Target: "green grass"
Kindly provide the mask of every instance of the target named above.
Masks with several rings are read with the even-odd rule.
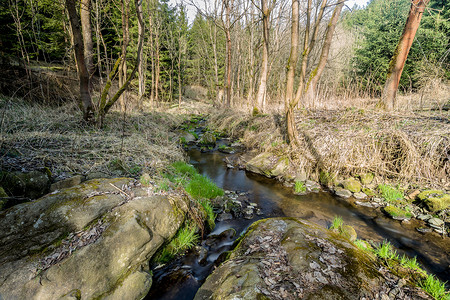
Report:
[[[410,258],[409,259],[406,255],[402,255],[399,261],[400,263],[403,267],[423,273],[424,272],[417,261],[416,257]]]
[[[403,192],[402,192],[395,188],[386,184],[380,184],[378,187],[379,190],[383,198],[388,202],[392,203],[397,201],[403,199],[404,195]]]
[[[330,227],[330,229],[335,229],[341,231],[342,229],[343,224],[344,224],[342,217],[338,216],[335,216]]]
[[[222,196],[225,192],[220,188],[218,187],[208,178],[199,174],[196,174],[185,187],[186,192],[196,199],[205,198],[212,199],[218,196]]]
[[[389,241],[383,241],[383,242],[379,248],[375,249],[374,253],[381,258],[387,260],[394,260],[398,259],[398,255],[396,251],[395,251]]]
[[[163,180],[158,181],[156,191],[169,191],[170,187],[170,180],[166,178],[161,179]]]
[[[178,161],[171,164],[171,165],[177,174],[182,175],[186,175],[190,177],[191,177],[197,174],[197,171],[193,166],[182,161]]]
[[[371,248],[369,244],[366,241],[358,239],[354,241],[354,244],[360,249],[369,251],[370,249],[371,251]]]
[[[163,263],[170,261],[173,257],[184,252],[185,251],[190,249],[195,246],[199,239],[197,232],[197,228],[195,225],[191,225],[189,222],[185,222],[183,226],[180,228],[175,236],[168,245],[165,246],[159,253],[156,259],[156,261]]]
[[[304,183],[305,182],[299,181],[295,181],[295,185],[294,187],[295,193],[301,193],[306,192],[306,187]]]
[[[442,282],[433,275],[428,275],[427,278],[420,283],[420,287],[428,293],[435,299],[440,300],[448,300],[450,299],[450,295],[446,290],[446,283]]]
[[[206,213],[206,221],[208,226],[210,230],[213,230],[215,226],[215,221],[216,215],[213,210],[213,208],[210,201],[203,199],[205,200],[200,200],[200,204],[201,204]]]

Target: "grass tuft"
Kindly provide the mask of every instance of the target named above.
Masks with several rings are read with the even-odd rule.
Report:
[[[306,192],[306,187],[304,183],[305,182],[299,181],[295,181],[295,188],[294,186],[295,193],[302,193]]]
[[[387,260],[393,260],[398,259],[398,255],[396,251],[395,251],[389,241],[383,241],[383,242],[379,248],[375,249],[374,253],[381,258]]]
[[[381,184],[377,187],[380,191],[382,196],[387,202],[392,203],[399,201],[397,200],[402,200],[404,196],[403,192],[402,192],[395,188],[389,185],[385,184]]]
[[[330,227],[331,230],[335,229],[341,231],[344,223],[342,217],[338,216],[335,216]]]
[[[218,196],[224,196],[224,191],[218,187],[208,178],[197,173],[186,186],[185,189],[190,195],[196,199],[205,198],[212,199]]]
[[[420,287],[428,293],[435,299],[440,300],[448,300],[450,299],[450,295],[446,290],[446,282],[442,282],[433,275],[428,275],[427,278],[420,283]]]

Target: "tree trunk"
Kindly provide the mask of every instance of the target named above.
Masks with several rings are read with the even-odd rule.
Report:
[[[425,8],[430,0],[412,0],[412,1],[408,17],[402,34],[388,68],[387,78],[382,95],[382,104],[386,110],[391,111],[394,109],[397,90],[401,76],[407,57],[420,23]]]
[[[226,104],[227,106],[231,106],[231,79],[232,75],[231,68],[232,63],[231,36],[231,10],[232,0],[223,0],[225,1],[226,11],[226,20],[225,29],[226,39],[227,65],[226,88]]]
[[[137,72],[138,67],[140,64],[140,56],[138,55],[136,59],[136,63],[130,75],[119,89],[111,99],[107,101],[106,99],[108,91],[111,86],[111,82],[117,69],[121,62],[121,58],[118,59],[113,69],[109,75],[108,81],[105,87],[102,92],[97,119],[97,124],[102,127],[105,116],[109,110],[115,103],[119,98],[127,89],[131,81],[135,76]],[[135,4],[138,21],[143,27],[143,22],[142,15],[138,13],[139,5],[140,7],[139,0],[135,0]],[[143,33],[138,36],[138,48],[137,52],[142,51],[144,38]],[[74,1],[72,0],[66,0],[69,1]]]
[[[287,66],[285,103],[286,119],[287,138],[288,142],[290,142],[298,139],[294,121],[293,118],[293,112],[294,108],[292,105],[294,93],[294,85],[295,71],[297,63],[298,57],[299,24],[299,0],[292,0],[292,16],[291,39],[291,45],[290,54]]]
[[[121,0],[122,18],[122,63],[119,70],[119,86],[124,86],[127,76],[127,49],[129,42],[129,0]],[[126,107],[125,108],[126,102],[126,98],[127,96],[125,91],[120,97],[119,100],[122,111],[125,111]]]
[[[331,19],[328,24],[326,34],[318,64],[317,66],[312,72],[309,79],[309,82],[306,87],[306,91],[308,94],[308,96],[311,100],[315,96],[317,84],[325,68],[328,59],[330,47],[338,20],[343,7],[346,1],[342,0],[338,2],[333,12]]]
[[[261,0],[262,18],[263,27],[262,33],[263,31],[263,50],[261,66],[261,70],[258,90],[256,102],[257,109],[261,112],[263,112],[265,108],[265,101],[267,85],[267,81],[269,70],[269,30],[270,10],[268,6],[268,0]]]
[[[89,74],[85,62],[83,44],[82,34],[81,34],[79,18],[76,11],[75,0],[66,0],[66,5],[68,12],[72,30],[74,46],[76,61],[78,68],[78,72],[80,83],[80,106],[82,110],[84,120],[90,124],[93,120],[93,106],[91,98],[89,91]]]
[[[80,0],[80,17],[81,21],[82,33],[84,45],[84,54],[86,63],[86,67],[89,73],[89,76],[92,76],[95,71],[93,57],[94,59],[93,42],[92,35],[91,12],[91,0]]]
[[[145,92],[145,74],[143,56],[143,46],[137,54],[138,58],[139,56],[138,75],[139,79],[138,94],[138,105],[141,106],[142,99]],[[140,36],[144,36],[145,32],[144,22],[138,22],[138,35]],[[143,12],[142,5],[139,5],[136,9],[140,19],[143,19]]]

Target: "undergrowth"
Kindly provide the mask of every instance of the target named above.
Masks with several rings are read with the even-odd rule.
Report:
[[[404,195],[403,192],[402,192],[395,188],[389,185],[385,184],[381,184],[377,187],[380,191],[381,195],[386,201],[390,203],[394,203],[398,201],[403,199]]]
[[[330,227],[331,230],[335,229],[339,231],[342,229],[344,223],[342,217],[338,216],[335,216]]]
[[[450,123],[424,114],[392,113],[370,110],[361,111],[340,109],[330,110],[304,110],[296,112],[295,120],[299,135],[300,144],[298,148],[291,148],[283,141],[286,133],[283,114],[256,115],[226,108],[222,110],[211,110],[207,125],[216,130],[225,131],[232,139],[240,139],[245,147],[262,152],[267,151],[277,154],[290,156],[290,161],[295,169],[302,169],[310,179],[315,180],[320,169],[326,169],[332,174],[339,174],[344,177],[368,172],[372,172],[383,182],[394,182],[423,185],[444,186],[449,183],[450,165],[446,154],[450,152]],[[402,124],[394,128],[393,124]]]
[[[305,182],[299,181],[295,181],[295,184],[294,189],[295,193],[302,193],[306,192],[306,187],[304,183]]]
[[[190,249],[195,246],[200,236],[197,234],[198,228],[194,225],[189,222],[185,222],[181,228],[178,231],[175,236],[159,253],[156,258],[156,262],[165,263],[171,260],[175,256],[181,254],[185,251]]]

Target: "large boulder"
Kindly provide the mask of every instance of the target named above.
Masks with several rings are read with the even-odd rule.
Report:
[[[294,219],[280,218],[260,220],[251,226],[229,258],[210,275],[195,296],[195,300],[208,299],[314,299],[429,299],[424,293],[416,288],[403,285],[403,280],[390,274],[389,281],[379,272],[374,258],[356,247],[348,240],[330,231],[307,222]]]
[[[50,179],[46,173],[38,171],[33,171],[26,173],[16,171],[4,174],[2,184],[5,190],[10,194],[16,196],[22,196],[30,198],[35,199],[45,194],[48,190],[50,186]]]
[[[284,175],[287,170],[289,166],[289,159],[286,157],[279,157],[271,153],[267,152],[263,152],[250,160],[246,165],[246,170],[255,173],[263,175],[267,177],[275,177]]]
[[[15,206],[0,213],[0,299],[57,299],[61,298],[86,299],[141,299],[149,290],[151,283],[151,275],[148,268],[148,261],[163,243],[173,237],[183,221],[187,205],[181,198],[148,194],[147,190],[134,186],[130,178],[98,179],[88,181],[80,185],[45,196],[35,201]]]

